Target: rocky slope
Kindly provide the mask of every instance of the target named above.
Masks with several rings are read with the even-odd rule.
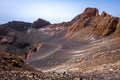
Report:
[[[0,79],[3,80],[16,80],[20,79],[23,80],[40,80],[38,79],[45,80],[71,80],[69,79],[74,80],[87,79],[91,80],[92,79],[98,79],[100,80],[101,78],[102,77],[98,77],[96,78],[95,76],[91,75],[82,75],[79,73],[71,73],[73,72],[65,73],[67,72],[59,73],[55,72],[43,73],[40,71],[38,71],[32,67],[22,59],[23,58],[19,56],[15,56],[5,52],[0,51]]]
[[[1,71],[0,75],[0,79],[3,80],[15,80],[19,79],[30,80],[35,79],[37,78],[33,76],[35,75],[37,75],[33,73],[36,72],[37,73],[37,71],[22,59],[23,58],[19,56],[15,56],[5,52],[0,51],[0,73]],[[39,71],[39,75],[43,76],[44,74],[43,73]]]
[[[86,40],[87,39],[88,40],[93,37],[96,38],[100,38],[105,37],[111,34],[115,34],[119,35],[119,33],[118,29],[117,24],[119,27],[119,18],[113,16],[106,13],[107,12],[102,12],[102,13],[100,16],[99,13],[98,9],[94,8],[87,8],[83,13],[75,17],[72,21],[73,23],[67,31],[66,37],[67,36],[68,38],[72,38],[73,39],[77,37],[79,38],[78,41],[79,39],[80,41],[80,37],[84,39],[82,40]],[[83,33],[84,30],[84,35]],[[116,33],[117,31],[118,33]],[[77,33],[79,34],[76,34]]]
[[[76,79],[80,80],[84,79],[89,80],[119,80],[120,78],[120,53],[120,44],[120,36],[120,19],[111,15],[107,14],[106,12],[102,12],[100,15],[98,9],[94,8],[86,8],[84,12],[76,16],[75,18],[68,22],[65,22],[57,24],[51,24],[47,21],[46,21],[39,19],[33,23],[26,23],[30,25],[31,26],[29,26],[23,30],[20,31],[15,28],[6,28],[3,24],[0,28],[0,35],[1,33],[0,42],[0,50],[5,51],[15,55],[19,55],[23,57],[29,63],[36,68],[41,71],[46,72],[42,78],[48,80],[48,79],[61,80],[72,79],[72,80]],[[21,27],[26,26],[26,24],[20,23]],[[42,74],[38,77],[41,78]],[[31,74],[33,72],[30,72],[30,76]],[[37,73],[35,73],[35,77]],[[27,73],[22,73],[25,74]]]

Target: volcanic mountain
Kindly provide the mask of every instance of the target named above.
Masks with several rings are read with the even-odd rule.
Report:
[[[32,23],[18,22],[15,21],[0,25],[1,36],[0,39],[0,46],[1,50],[8,52],[12,54],[22,56],[28,63],[37,68],[37,70],[41,70],[44,72],[49,72],[53,71],[60,72],[69,72],[80,73],[86,75],[94,75],[92,76],[101,78],[98,80],[104,80],[108,79],[113,80],[119,80],[120,78],[120,26],[120,18],[107,14],[105,11],[100,14],[97,8],[86,8],[84,12],[78,15],[70,21],[57,24],[51,24],[47,21],[40,19]]]
[[[102,12],[101,16],[100,14],[99,16],[98,12],[99,14],[98,9],[94,8],[87,8],[83,13],[77,16],[72,20],[73,24],[70,27],[67,32],[69,36],[69,38],[71,38],[75,39],[79,38],[78,40],[87,38],[86,39],[86,40],[90,39],[94,37],[95,38],[100,38],[105,37],[109,35],[114,34],[119,35],[118,26],[119,18],[115,17],[113,17],[113,16],[106,13],[107,12]],[[84,32],[84,33],[82,32],[83,30]],[[78,34],[76,34],[77,31]],[[74,34],[75,32],[75,35],[72,34]],[[88,37],[85,37],[86,36]]]

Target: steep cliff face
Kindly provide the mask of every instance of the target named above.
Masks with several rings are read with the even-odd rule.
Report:
[[[82,38],[81,34],[82,35],[84,35],[83,37],[86,37],[88,34],[90,37],[90,33],[93,37],[94,34],[94,37],[100,38],[105,37],[111,34],[116,32],[117,33],[119,33],[118,26],[119,28],[118,21],[119,23],[119,18],[115,17],[110,15],[105,12],[102,12],[102,13],[100,16],[99,13],[98,9],[94,8],[87,8],[83,13],[77,16],[71,21],[72,23],[72,24],[67,31],[66,36],[70,36],[66,38],[68,38],[74,38],[77,37]],[[76,34],[76,35],[75,35],[73,34]],[[74,35],[75,36],[74,37],[73,36]],[[116,31],[117,29],[117,32]],[[79,33],[77,34],[76,33]],[[78,36],[79,35],[81,36]]]
[[[118,24],[118,20],[120,20],[116,17],[114,17],[104,12],[96,19],[94,26],[93,27],[93,32],[95,32],[98,36],[103,37],[104,37],[115,32],[117,24]]]
[[[92,17],[100,15],[99,14],[99,12],[97,8],[86,8],[83,13],[82,13],[78,15],[73,19],[72,19],[71,23],[72,21],[73,23],[79,20],[81,20],[81,21],[89,17]]]
[[[119,23],[118,23],[116,28],[115,33],[116,36],[120,36],[120,20],[119,18]]]

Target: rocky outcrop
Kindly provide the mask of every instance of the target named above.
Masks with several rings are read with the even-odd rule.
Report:
[[[99,14],[99,12],[97,8],[86,8],[83,14],[83,15],[90,16],[88,17],[93,16],[98,16]]]
[[[119,23],[118,23],[116,28],[115,33],[116,36],[120,36],[120,20],[119,18]]]
[[[46,21],[42,19],[38,19],[37,21],[33,22],[32,27],[32,28],[36,28],[37,29],[45,26],[50,25],[50,22]]]
[[[6,52],[0,51],[0,70],[7,70],[5,71],[10,70],[32,70],[33,69],[34,71],[34,68],[33,68],[27,63],[22,59],[23,58],[19,56],[15,56],[10,54]]]
[[[99,36],[100,37],[104,37],[111,34],[115,32],[117,24],[118,24],[118,18],[116,17],[114,17],[105,13],[104,15],[104,11],[101,16],[97,17],[95,21],[93,22],[95,22],[93,26],[92,27],[93,33]],[[106,15],[106,16],[105,17],[105,15]]]
[[[96,17],[100,14],[99,13],[98,9],[94,8],[86,8],[84,12],[82,14],[78,15],[73,19],[72,19],[70,23],[72,23],[72,24],[68,31],[69,32],[71,33],[78,30],[87,26],[87,24],[89,24],[91,19],[94,17]]]
[[[26,61],[34,52],[36,52],[41,48],[42,44],[41,42],[39,43],[35,46],[30,49],[29,51],[25,53],[25,57]]]
[[[73,19],[72,20],[71,22],[73,23],[79,20],[81,20],[81,21],[87,18],[94,17],[94,16],[98,16],[99,14],[99,12],[97,8],[86,8],[83,13],[78,15]]]
[[[100,16],[99,13],[98,9],[94,8],[87,8],[83,13],[75,17],[71,22],[72,24],[67,31],[67,35],[71,35],[71,37],[74,33],[79,32],[84,29],[89,28],[86,32],[85,32],[81,34],[86,34],[84,37],[88,34],[92,34],[100,38],[104,37],[116,32],[117,33],[119,33],[119,26],[118,24],[119,18],[115,17],[110,15],[105,12],[102,12],[102,13]],[[117,32],[116,30],[117,28]],[[78,35],[80,35],[79,33]]]

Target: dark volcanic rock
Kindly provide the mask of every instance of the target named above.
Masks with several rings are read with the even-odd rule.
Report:
[[[13,32],[12,31],[11,29],[0,28],[0,36],[5,36],[9,34],[9,32]]]
[[[14,32],[17,32],[22,31],[20,32],[25,31],[26,31],[30,28],[33,27],[34,28],[38,28],[51,24],[49,22],[41,19],[38,19],[38,20],[33,23],[34,24],[27,22],[17,21],[13,21],[0,25],[0,36],[7,36],[10,32],[10,34]]]
[[[19,21],[11,21],[13,22],[9,22],[5,24],[1,25],[0,26],[0,27],[4,28],[11,29],[18,31],[25,31],[29,28],[31,27],[31,23]]]
[[[49,23],[51,22],[46,21],[42,19],[38,19],[37,21],[33,22],[32,27],[33,28],[37,28],[35,29],[40,28],[51,24]]]

